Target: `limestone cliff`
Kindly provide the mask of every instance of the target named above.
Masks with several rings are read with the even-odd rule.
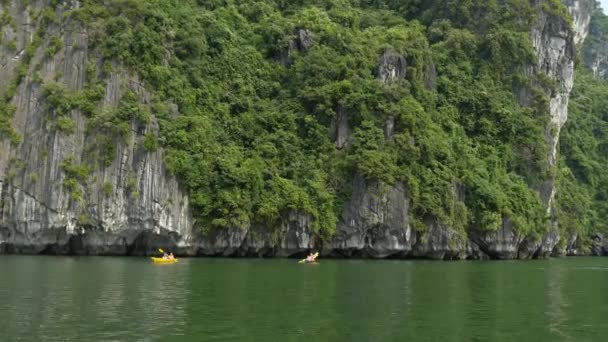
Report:
[[[83,198],[75,199],[65,184],[66,178],[65,161],[79,165],[97,151],[95,128],[88,127],[84,114],[77,110],[69,111],[69,117],[74,123],[73,132],[63,132],[53,124],[53,111],[48,108],[43,91],[43,84],[56,81],[66,85],[68,90],[77,91],[84,89],[86,81],[86,65],[99,62],[88,49],[89,39],[87,31],[63,17],[63,11],[57,11],[58,23],[49,25],[42,42],[29,61],[25,61],[25,50],[32,46],[41,21],[33,18],[34,14],[49,6],[48,1],[18,1],[11,1],[1,10],[14,20],[14,25],[4,25],[0,50],[0,92],[6,97],[10,80],[16,78],[21,64],[27,68],[27,73],[20,81],[9,102],[15,107],[13,127],[22,140],[16,144],[6,139],[1,140],[0,169],[0,251],[26,253],[128,254],[136,241],[150,234],[175,233],[175,244],[180,247],[190,245],[192,237],[192,224],[189,212],[188,197],[179,190],[176,180],[169,176],[164,168],[162,150],[148,152],[143,149],[142,143],[145,133],[159,129],[153,117],[143,128],[132,123],[130,136],[124,141],[117,138],[115,151],[111,152],[112,161],[108,166],[94,168],[78,186]],[[135,76],[117,66],[105,79],[105,87],[100,110],[115,107],[126,89],[135,92],[144,106],[148,101],[148,95]],[[44,52],[51,42],[50,37],[59,37],[62,46],[52,57]],[[72,2],[70,6],[78,6],[78,2]]]
[[[551,89],[547,89],[549,122],[545,130],[545,139],[548,145],[547,163],[550,169],[555,171],[557,164],[558,143],[560,131],[567,119],[568,111],[568,102],[574,79],[575,47],[583,42],[587,35],[592,9],[591,3],[586,1],[564,1],[572,18],[572,26],[560,17],[547,13],[541,15],[532,31],[532,41],[537,59],[537,63],[528,69],[529,74],[540,74],[545,76],[556,85]],[[551,176],[538,186],[541,199],[547,209],[547,215],[550,219],[545,235],[537,239],[521,236],[513,229],[511,222],[504,220],[501,228],[495,233],[484,233],[478,234],[474,232],[473,239],[483,251],[493,257],[501,259],[543,257],[564,253],[557,248],[560,238],[555,200],[556,191],[555,178],[555,172],[551,171]],[[527,106],[528,102],[524,97],[519,99],[522,105]]]
[[[608,33],[608,27],[604,15],[597,10],[589,27],[589,38],[586,40],[582,50],[582,56],[585,67],[591,70],[595,76],[604,79],[608,79],[608,44],[606,40],[606,36]]]
[[[466,231],[447,226],[433,217],[424,217],[419,232],[412,227],[411,198],[403,182],[385,184],[356,175],[352,179],[352,193],[342,208],[334,237],[325,242],[313,232],[313,217],[295,209],[282,213],[281,218],[268,227],[237,227],[200,233],[190,213],[189,198],[165,167],[163,149],[146,147],[146,138],[159,130],[151,105],[151,96],[137,76],[116,62],[109,64],[101,59],[92,45],[89,31],[64,14],[80,4],[76,0],[66,1],[54,14],[56,20],[42,24],[41,12],[50,6],[50,0],[18,0],[0,8],[3,17],[11,17],[13,22],[2,23],[0,54],[0,92],[14,108],[11,124],[15,134],[0,136],[0,253],[101,254],[133,255],[152,253],[159,247],[168,247],[183,255],[264,256],[295,256],[313,249],[322,249],[326,255],[374,257],[414,257],[442,259],[487,258],[526,258],[547,256],[555,252],[560,237],[555,210],[555,181],[552,175],[537,187],[551,220],[545,235],[536,240],[520,236],[506,218],[498,231],[489,233],[470,226]],[[567,108],[574,75],[575,45],[584,41],[590,20],[588,2],[581,0],[565,0],[572,17],[573,27],[560,16],[546,13],[539,16],[530,35],[537,61],[527,70],[531,74],[542,74],[555,83],[555,89],[547,90],[549,123],[544,133],[549,152],[546,157],[550,168],[555,169],[560,129],[567,118]],[[49,106],[48,84],[65,84],[66,93],[76,93],[86,91],[94,79],[104,87],[96,112],[115,110],[127,94],[134,94],[140,106],[152,114],[148,120],[132,120],[127,132],[104,134],[104,122],[91,122],[83,108],[69,108],[63,120],[74,124],[66,129],[56,125],[60,114]],[[375,76],[383,85],[408,77],[408,58],[388,48],[379,58]],[[307,52],[315,43],[315,32],[301,28],[293,31],[293,38],[275,59],[284,66],[290,66],[294,54]],[[339,107],[327,133],[339,150],[350,148],[351,128],[347,109]],[[424,67],[425,86],[433,88],[438,75],[431,60]],[[392,139],[395,120],[387,116],[384,128],[385,139]],[[464,202],[465,189],[455,184],[453,193],[456,201]],[[529,94],[519,93],[524,107]],[[544,1],[537,0],[540,14]]]
[[[404,193],[401,183],[390,187],[381,195],[377,195],[378,187],[355,181],[353,197],[343,212],[342,220],[332,248],[348,255],[354,254],[370,256],[410,256],[440,259],[455,259],[489,257],[502,259],[544,257],[565,252],[557,248],[560,238],[555,206],[555,177],[552,171],[552,176],[537,188],[550,220],[545,235],[537,239],[522,236],[513,229],[512,223],[506,218],[497,232],[488,232],[473,226],[466,232],[460,232],[429,218],[424,222],[426,227],[422,233],[412,231],[408,224],[410,217],[407,195],[395,196]],[[582,43],[587,36],[593,5],[587,1],[564,1],[572,18],[572,26],[560,17],[546,12],[539,17],[531,33],[531,38],[537,62],[528,69],[529,75],[540,74],[555,82],[555,89],[547,90],[549,123],[545,131],[545,139],[548,145],[547,161],[550,169],[556,169],[557,151],[560,131],[567,119],[568,102],[574,79],[575,45]],[[389,50],[379,59],[378,77],[384,83],[405,76],[407,61]],[[464,191],[460,192],[459,199],[464,202]],[[373,210],[379,206],[378,200],[383,204],[380,210]],[[398,221],[391,221],[391,217],[401,217]],[[539,9],[543,5],[541,0],[537,5]],[[527,106],[525,99],[521,104]]]

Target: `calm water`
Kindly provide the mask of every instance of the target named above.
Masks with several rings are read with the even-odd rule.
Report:
[[[579,258],[542,261],[494,262],[355,261],[322,260],[319,265],[303,265],[286,260],[184,259],[173,265],[153,265],[143,258],[50,257],[0,256],[0,341],[224,341],[229,340],[276,341],[606,341],[608,334],[608,258]]]

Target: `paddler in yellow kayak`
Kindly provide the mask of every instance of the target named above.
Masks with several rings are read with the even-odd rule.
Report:
[[[163,264],[169,264],[177,262],[179,260],[171,253],[167,254],[166,252],[159,248],[159,252],[164,254],[163,255],[162,257],[151,257],[151,259],[154,263]]]
[[[175,258],[172,252],[168,254],[166,253],[163,254],[163,259],[174,260]]]

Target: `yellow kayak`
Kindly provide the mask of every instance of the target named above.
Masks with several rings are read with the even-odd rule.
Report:
[[[151,259],[153,263],[164,264],[169,264],[178,262],[178,260],[177,258],[173,259],[167,259],[163,258],[151,257]]]

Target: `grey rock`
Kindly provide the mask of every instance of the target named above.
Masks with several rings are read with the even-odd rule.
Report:
[[[432,59],[431,58],[427,64],[425,64],[424,71],[424,83],[426,88],[429,89],[434,89],[436,88],[437,78],[437,71],[434,63]]]
[[[200,242],[198,253],[202,255],[215,256],[221,255],[222,256],[230,256],[235,254],[236,252],[243,244],[247,235],[248,230],[241,228],[223,228],[225,229],[216,230],[204,236],[204,237]]]
[[[142,233],[162,235],[161,230],[177,233],[180,246],[189,244],[193,236],[192,220],[190,216],[188,198],[179,188],[175,179],[168,174],[163,164],[163,151],[147,152],[142,148],[143,134],[158,132],[158,126],[154,118],[144,127],[140,127],[134,122],[131,126],[132,134],[125,140],[118,138],[113,141],[116,147],[113,163],[102,167],[93,156],[102,148],[95,145],[96,132],[88,129],[86,119],[78,110],[68,113],[76,126],[74,134],[61,133],[54,127],[42,91],[42,86],[31,77],[34,65],[40,64],[40,76],[46,83],[60,75],[59,81],[72,91],[82,90],[86,82],[85,66],[92,55],[88,53],[88,36],[85,30],[61,22],[65,27],[49,26],[45,40],[32,59],[30,71],[18,87],[13,99],[16,109],[13,126],[23,139],[19,146],[13,146],[5,139],[1,140],[2,150],[0,154],[0,226],[3,230],[2,243],[5,250],[33,253],[128,254],[136,242],[137,235]],[[149,103],[149,96],[137,78],[116,65],[107,82],[105,95],[100,110],[117,106],[125,88],[138,94],[143,105]],[[83,194],[81,201],[75,201],[63,185],[66,175],[61,165],[70,157],[76,163],[94,166],[85,182],[81,186]],[[36,28],[28,11],[22,11],[23,1],[12,1],[10,8],[12,17],[23,25],[17,25],[17,32],[8,32],[18,38],[18,47],[23,49],[31,39]],[[58,35],[64,40],[64,46],[52,59],[43,55],[44,49],[51,35]],[[2,79],[13,79],[17,63],[9,61],[1,69]],[[30,1],[30,8],[39,9],[48,5],[48,1]],[[66,2],[64,8],[68,10],[79,2]],[[63,10],[58,10],[58,17],[63,18]],[[107,194],[104,188],[113,190]]]
[[[591,247],[590,254],[594,256],[608,256],[608,240],[604,238],[600,239],[602,240],[594,239],[591,243]]]
[[[590,48],[586,48],[584,52],[584,61],[586,66],[592,71],[594,76],[598,78],[604,79],[608,79],[608,44],[603,44],[596,47]]]
[[[407,67],[407,62],[404,56],[391,49],[387,49],[380,58],[378,62],[378,68],[377,72],[379,80],[383,83],[387,84],[406,77]]]
[[[384,135],[386,140],[391,140],[394,136],[394,132],[395,120],[394,116],[390,115],[392,116],[387,117],[384,127]]]
[[[198,254],[210,256],[276,256],[287,257],[299,255],[309,251],[321,249],[320,243],[313,230],[313,221],[311,216],[297,211],[290,211],[282,217],[281,221],[277,227],[257,226],[244,229],[240,228],[222,229],[213,231],[198,240]]]
[[[350,139],[352,135],[352,132],[349,120],[349,114],[343,107],[339,107],[337,111],[336,116],[332,121],[330,127],[330,138],[335,144],[338,149],[342,149],[350,147]]]
[[[519,254],[520,243],[523,241],[523,237],[516,233],[511,222],[507,219],[503,219],[501,226],[496,232],[490,232],[476,228],[469,230],[469,236],[474,243],[486,254],[493,259],[514,259],[518,258]]]
[[[353,193],[350,200],[345,206],[335,235],[330,247],[339,255],[348,256],[365,256],[377,258],[382,258],[392,256],[406,256],[412,249],[413,238],[408,216],[410,204],[403,184],[399,183],[392,185],[384,185],[376,181],[366,181],[362,176],[355,176],[353,183]]]
[[[295,33],[296,39],[295,41],[297,45],[298,50],[302,52],[307,51],[312,48],[312,47],[314,43],[314,38],[312,32],[306,29],[297,29]]]
[[[291,64],[293,60],[293,55],[297,52],[303,53],[309,50],[313,47],[314,43],[314,36],[312,32],[307,29],[301,29],[296,29],[293,34],[293,39],[291,39],[286,47],[280,51],[278,58],[279,61],[282,65],[287,66]]]
[[[578,234],[574,233],[569,233],[564,246],[563,245],[563,249],[559,252],[559,255],[574,256],[583,255],[588,254],[587,251],[581,250],[578,245],[578,238],[579,240]]]
[[[470,245],[466,232],[459,232],[446,225],[441,224],[434,219],[427,219],[425,225],[427,228],[425,232],[417,233],[416,243],[413,249],[413,257],[426,258],[441,260],[461,260],[474,256],[473,247],[468,246]]]
[[[582,45],[582,54],[584,65],[593,72],[593,75],[598,78],[604,79],[608,79],[608,40],[606,37],[608,34],[601,23],[597,23],[592,21],[589,25],[589,39]]]
[[[594,0],[563,0],[572,18],[572,27],[575,34],[574,39],[574,43],[578,45],[582,44],[585,40],[588,34],[591,21],[591,15],[595,7]]]
[[[573,85],[575,53],[575,45],[583,42],[587,34],[591,13],[589,3],[585,0],[565,0],[564,2],[574,19],[574,28],[570,27],[567,21],[558,16],[540,11],[540,7],[544,5],[544,1],[536,1],[540,14],[531,35],[533,47],[537,56],[536,64],[527,68],[528,74],[541,73],[550,79],[555,81],[557,85],[556,89],[546,90],[549,97],[549,106],[548,111],[550,120],[545,130],[545,139],[548,145],[548,151],[547,160],[550,167],[555,169],[557,162],[557,153],[560,131],[567,119],[569,98]],[[550,220],[547,232],[540,240],[534,240],[530,238],[523,239],[513,234],[508,224],[503,223],[503,227],[495,236],[498,240],[493,244],[487,237],[477,238],[481,248],[498,258],[509,257],[529,258],[534,257],[545,257],[558,253],[560,237],[556,211],[555,194],[556,196],[555,176],[551,176],[537,189],[546,208]],[[518,89],[517,95],[520,105],[529,106],[533,103],[533,96],[528,88]]]
[[[608,256],[608,239],[603,236],[604,235],[600,233],[596,233],[591,237],[590,244],[590,249],[589,254],[595,256]]]
[[[313,225],[313,220],[310,215],[298,212],[291,212],[285,222],[281,231],[282,238],[281,240],[280,251],[276,254],[279,256],[289,256],[296,255],[303,252],[319,248],[320,244],[319,238],[315,235]]]

